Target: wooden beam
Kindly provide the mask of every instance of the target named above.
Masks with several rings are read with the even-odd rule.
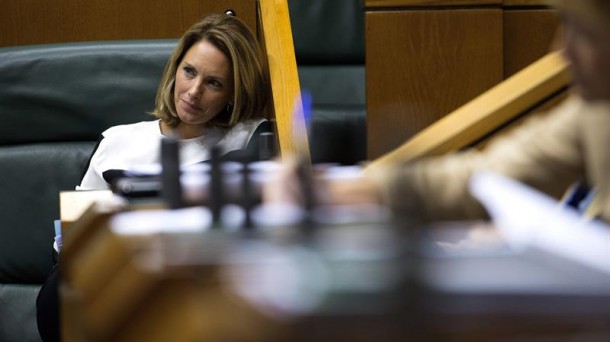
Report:
[[[300,88],[289,14],[287,0],[259,0],[259,25],[262,29],[262,36],[268,59],[272,88],[272,93],[280,150],[283,156],[291,154],[300,154],[309,160],[310,156],[306,126],[303,111],[303,107],[300,97]]]

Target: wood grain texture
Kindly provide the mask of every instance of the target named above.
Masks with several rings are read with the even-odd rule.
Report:
[[[525,9],[517,10],[504,10],[504,77],[506,78],[542,57],[549,52],[556,36],[559,22],[557,14],[555,10],[547,9],[537,9],[533,10]]]
[[[542,6],[549,7],[552,2],[553,1],[545,0],[502,0],[504,8],[505,7],[518,6],[531,6],[535,7]]]
[[[498,5],[502,5],[502,0],[365,0],[365,8],[402,7],[429,6],[477,6]]]
[[[571,79],[567,68],[567,64],[559,52],[553,52],[456,110],[412,138],[398,148],[369,164],[369,170],[380,166],[403,162],[427,156],[437,155],[465,147],[480,139],[490,132],[543,101],[547,100],[549,96],[568,86]]]
[[[373,12],[366,12],[366,50],[367,72],[366,84],[367,98],[367,127],[369,160],[378,157],[399,146],[413,135],[445,115],[502,81],[502,13],[500,9],[475,9],[469,10],[436,11],[432,10]]]
[[[88,0],[84,2],[69,0],[39,1],[35,0],[4,0],[0,6],[0,46],[8,46],[38,44],[106,40],[139,39],[179,38],[186,29],[207,14],[217,12],[223,12],[227,9],[234,9],[239,17],[243,20],[255,31],[256,27],[256,0],[218,0],[210,1],[188,0],[169,1],[163,0]]]
[[[544,6],[549,6],[550,2],[549,0],[365,0],[365,8],[402,7],[427,6],[477,6],[500,5],[504,7],[529,6],[541,7]]]
[[[307,137],[306,127],[303,114],[303,108],[300,98],[300,88],[289,14],[287,0],[259,0],[260,12],[260,17],[262,21],[263,37],[268,59],[272,85],[273,101],[280,150],[283,156],[298,153],[310,159],[309,147]]]
[[[211,243],[201,235],[187,233],[155,234],[120,234],[111,229],[113,217],[127,211],[145,213],[138,205],[130,204],[120,210],[108,210],[107,206],[94,204],[77,220],[65,235],[64,248],[60,256],[62,281],[60,288],[62,316],[62,341],[224,341],[277,341],[271,322],[255,308],[225,289],[219,271],[218,254],[225,250],[223,239]]]

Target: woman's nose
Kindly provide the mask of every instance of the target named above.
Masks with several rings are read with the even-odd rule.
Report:
[[[192,99],[197,99],[201,98],[202,94],[202,88],[198,83],[194,83],[191,87],[188,92],[188,96]]]

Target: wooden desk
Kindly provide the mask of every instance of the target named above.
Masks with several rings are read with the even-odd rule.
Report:
[[[550,48],[555,35],[557,24],[554,11],[544,6],[545,1],[458,0],[432,1],[412,0],[366,0],[366,77],[368,158],[374,159],[394,149],[424,128],[546,54]]]
[[[253,341],[262,336],[270,338],[276,334],[277,327],[244,301],[224,289],[219,273],[221,257],[225,248],[226,238],[215,239],[213,232],[204,237],[203,231],[196,232],[131,234],[117,233],[113,219],[120,215],[153,213],[128,206],[118,210],[94,204],[66,232],[63,251],[60,255],[62,284],[60,288],[62,336],[64,341]],[[125,224],[136,225],[136,219],[132,216]],[[155,210],[155,213],[169,213],[169,210]]]
[[[454,248],[447,254],[435,254],[431,248],[429,257],[416,258],[416,254],[400,247],[406,240],[395,230],[384,236],[374,234],[380,227],[362,227],[360,241],[353,226],[342,230],[328,230],[317,243],[295,244],[292,251],[289,244],[251,236],[243,240],[238,235],[186,234],[128,236],[116,234],[109,223],[117,214],[92,207],[74,227],[87,228],[73,230],[90,236],[77,244],[67,243],[63,261],[65,281],[62,287],[63,314],[70,324],[64,325],[65,341],[363,341],[476,341],[577,339],[595,334],[601,339],[610,337],[610,291],[591,293],[581,292],[592,284],[599,289],[610,280],[608,275],[546,255],[537,254],[509,255],[505,251],[495,254],[488,244],[479,251],[455,238],[445,240],[469,247],[462,254]],[[287,313],[268,309],[274,304],[312,290],[324,291],[326,301],[318,302],[307,311]],[[289,289],[275,293],[253,291],[253,297],[236,290],[247,285],[261,290],[273,278],[277,289]],[[539,290],[564,282],[567,293],[546,293]],[[233,253],[253,248],[256,253],[242,254],[252,258],[226,258]],[[300,257],[289,264],[282,257],[291,252]],[[266,248],[272,248],[272,258],[264,259]],[[455,236],[453,230],[461,228],[454,223],[448,236]],[[230,277],[241,271],[244,277]],[[277,302],[268,301],[271,295]],[[306,301],[314,297],[303,296]]]
[[[64,228],[65,228],[80,218],[83,214],[91,205],[97,201],[110,199],[113,195],[111,190],[95,190],[93,191],[61,191],[59,195],[60,213],[60,219]]]

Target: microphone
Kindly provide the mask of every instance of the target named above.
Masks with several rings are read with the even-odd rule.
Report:
[[[184,204],[182,198],[182,189],[180,179],[180,169],[179,142],[173,138],[164,137],[161,141],[161,164],[162,168],[161,177],[161,197],[171,209],[176,209],[184,207]]]
[[[259,135],[259,160],[263,161],[273,159],[277,153],[276,146],[275,135],[270,132],[264,132]]]
[[[211,148],[210,171],[210,193],[209,204],[212,215],[212,219],[215,227],[219,227],[221,224],[221,216],[224,203],[223,178],[221,167],[221,163],[220,148],[216,145]]]

